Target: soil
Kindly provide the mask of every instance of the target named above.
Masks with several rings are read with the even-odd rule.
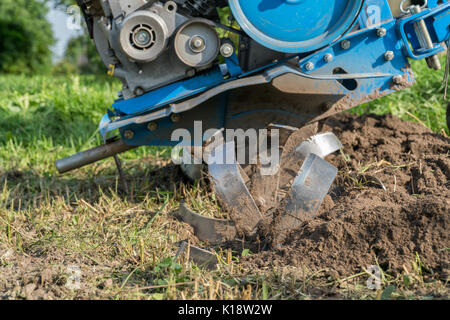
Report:
[[[262,271],[277,267],[309,268],[314,271],[327,269],[332,276],[346,277],[360,272],[369,266],[378,263],[384,270],[394,274],[405,270],[412,271],[412,261],[421,264],[423,270],[446,281],[450,275],[450,236],[448,230],[450,223],[450,139],[432,132],[421,124],[406,122],[392,116],[358,116],[342,113],[321,123],[321,131],[332,131],[339,137],[344,146],[343,151],[326,158],[340,170],[335,184],[322,205],[318,216],[291,233],[279,247],[266,247],[264,251],[252,250],[253,254],[242,258],[242,270]],[[124,280],[134,268],[134,262],[129,262],[128,253],[121,256],[115,253],[110,260],[106,261],[107,254],[99,253],[100,264],[87,254],[75,254],[71,250],[55,247],[46,253],[39,253],[39,248],[19,254],[0,242],[0,299],[26,299],[108,298]],[[180,186],[181,172],[176,166],[162,167],[166,163],[157,165],[160,169],[149,175],[135,175],[147,186],[142,190],[175,190]],[[83,272],[83,287],[77,292],[66,288],[68,265],[80,265]],[[192,230],[179,223],[179,239],[189,238],[193,244],[197,244]],[[24,232],[30,228],[30,239],[36,231],[30,221],[19,228]],[[147,225],[148,221],[141,215],[142,225]],[[124,223],[128,224],[128,215],[123,215]],[[11,174],[20,178],[21,172]],[[104,242],[102,249],[106,249],[108,242]],[[113,285],[111,279],[120,279]]]
[[[385,270],[395,273],[405,270],[411,271],[412,262],[420,260],[425,270],[445,278],[449,276],[450,266],[449,252],[450,244],[450,138],[434,133],[419,123],[405,122],[391,115],[381,116],[369,115],[360,117],[350,114],[340,114],[323,122],[321,132],[333,131],[344,144],[343,153],[330,156],[326,159],[339,169],[339,175],[330,193],[326,198],[316,218],[302,224],[300,228],[289,235],[281,246],[247,257],[244,263],[253,268],[262,268],[270,266],[306,266],[314,270],[327,269],[342,276],[347,276],[360,272],[369,266],[378,263]]]

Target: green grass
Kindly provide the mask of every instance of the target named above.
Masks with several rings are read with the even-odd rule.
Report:
[[[97,145],[101,142],[97,133],[98,121],[113,101],[121,85],[109,79],[89,76],[47,77],[0,76],[0,298],[26,298],[29,294],[25,287],[33,284],[36,288],[32,297],[61,298],[157,299],[178,298],[221,299],[252,298],[275,299],[309,299],[320,298],[327,294],[341,298],[425,298],[446,294],[445,285],[440,282],[427,283],[423,278],[420,260],[412,262],[412,271],[397,276],[383,275],[383,290],[376,292],[368,290],[364,285],[368,275],[364,272],[345,279],[336,279],[327,275],[325,271],[295,270],[245,270],[239,262],[242,255],[250,252],[221,252],[223,261],[217,271],[204,271],[182,259],[176,262],[172,258],[177,250],[176,241],[192,238],[192,231],[168,215],[178,207],[181,198],[186,199],[188,204],[199,211],[220,215],[218,204],[209,196],[201,183],[191,185],[178,182],[179,176],[176,168],[162,168],[169,157],[169,149],[141,148],[123,155],[130,192],[129,196],[123,195],[112,159],[104,161],[63,176],[58,175],[54,167],[54,160]],[[410,121],[418,119],[434,131],[441,132],[445,125],[445,110],[440,87],[442,72],[431,72],[421,63],[414,63],[418,83],[414,87],[355,109],[356,112],[392,113]],[[64,286],[68,277],[67,268],[70,264],[80,266],[82,273],[82,285],[80,290],[70,290]]]
[[[101,144],[101,139],[97,130],[99,120],[114,101],[121,84],[108,78],[97,78],[93,76],[75,76],[69,77],[57,77],[35,76],[30,78],[23,76],[0,76],[0,132],[0,167],[7,170],[27,168],[31,167],[45,174],[55,173],[54,162],[58,158],[64,157],[83,150]],[[154,153],[161,149],[153,148],[142,148],[126,154],[126,158],[135,158],[139,156],[147,156],[150,152]]]

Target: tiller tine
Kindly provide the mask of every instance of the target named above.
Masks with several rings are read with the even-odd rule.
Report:
[[[288,233],[300,227],[303,222],[313,219],[337,176],[338,170],[323,158],[341,149],[342,145],[338,138],[331,132],[316,134],[318,125],[309,125],[295,131],[288,138],[284,140],[278,172],[273,175],[262,175],[261,168],[249,178],[237,162],[234,142],[223,143],[213,149],[208,158],[210,180],[216,194],[221,203],[230,215],[231,220],[214,219],[201,216],[191,211],[182,202],[177,216],[183,221],[191,225],[198,239],[216,244],[235,239],[238,234],[250,237],[256,236],[259,226],[263,220],[271,221],[273,212],[276,216],[273,220],[274,244],[280,244],[286,237]],[[250,187],[251,193],[247,187],[247,182]],[[272,213],[265,216],[261,213]]]
[[[332,154],[342,148],[342,144],[334,134],[330,132],[315,135],[303,142],[287,154],[283,155],[282,162],[282,167],[279,174],[279,180],[278,185],[282,188],[285,186],[297,175],[303,161],[312,153],[322,158]]]
[[[218,262],[217,256],[213,253],[209,251],[192,245],[185,241],[182,241],[178,251],[175,257],[178,257],[186,251],[187,251],[187,256],[188,260],[193,262],[199,266],[211,270],[216,269]]]
[[[287,196],[285,208],[276,219],[274,229],[274,233],[276,236],[274,240],[274,245],[278,244],[285,239],[287,233],[299,227],[304,222],[313,219],[332,185],[338,173],[338,169],[314,153],[310,153],[307,157],[302,166],[297,177],[295,179],[290,192]]]
[[[306,159],[309,154],[313,153],[319,157],[324,158],[329,155],[339,150],[343,147],[339,139],[331,132],[324,132],[311,137],[309,140],[305,141],[297,148],[296,147],[295,153],[299,155],[301,159]]]
[[[300,145],[300,143],[317,133],[318,127],[317,122],[303,127],[299,129],[294,130],[289,127],[281,126],[276,127],[273,125],[272,127],[280,130],[280,143],[283,147],[282,148],[279,171],[274,175],[263,175],[260,169],[258,170],[253,177],[250,189],[252,195],[259,206],[264,211],[276,207],[278,198],[278,194],[279,188],[289,181],[283,183],[284,179],[280,181],[281,177],[286,169],[296,164],[299,160],[294,157],[294,161],[290,160],[294,150]],[[296,172],[297,172],[301,165],[298,165]],[[288,135],[287,139],[282,137]]]
[[[246,186],[242,176],[240,167],[236,160],[235,153],[235,142],[229,142],[215,148],[214,153],[209,156],[209,172],[212,184],[218,196],[222,203],[228,211],[238,231],[250,236],[254,236],[263,217],[254,200]]]
[[[227,241],[232,240],[236,237],[236,229],[233,222],[228,220],[224,220],[205,217],[198,214],[194,212],[187,208],[183,201],[180,206],[179,211],[174,215],[184,222],[192,226],[194,229],[195,236],[200,240],[212,243],[219,243]]]

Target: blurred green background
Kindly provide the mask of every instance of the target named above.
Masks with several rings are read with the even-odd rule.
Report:
[[[86,32],[84,22],[80,19],[79,29],[69,28],[67,21],[71,21],[78,26],[77,16],[70,6],[76,3],[71,0],[1,0],[0,5],[0,74],[47,74],[64,75],[77,73],[82,74],[88,74],[105,73],[105,68],[97,54],[95,47]]]

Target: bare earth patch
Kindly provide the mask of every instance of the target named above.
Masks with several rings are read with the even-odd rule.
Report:
[[[283,266],[308,266],[314,270],[328,269],[340,276],[349,276],[377,263],[385,270],[392,272],[412,271],[411,262],[419,260],[432,273],[438,273],[442,279],[448,278],[450,269],[449,249],[450,245],[450,139],[432,132],[418,123],[404,122],[392,116],[358,116],[343,114],[326,120],[321,131],[332,131],[344,142],[343,154],[332,155],[327,159],[340,169],[339,176],[318,217],[291,234],[282,247],[247,258],[246,264],[260,268],[268,265]]]

